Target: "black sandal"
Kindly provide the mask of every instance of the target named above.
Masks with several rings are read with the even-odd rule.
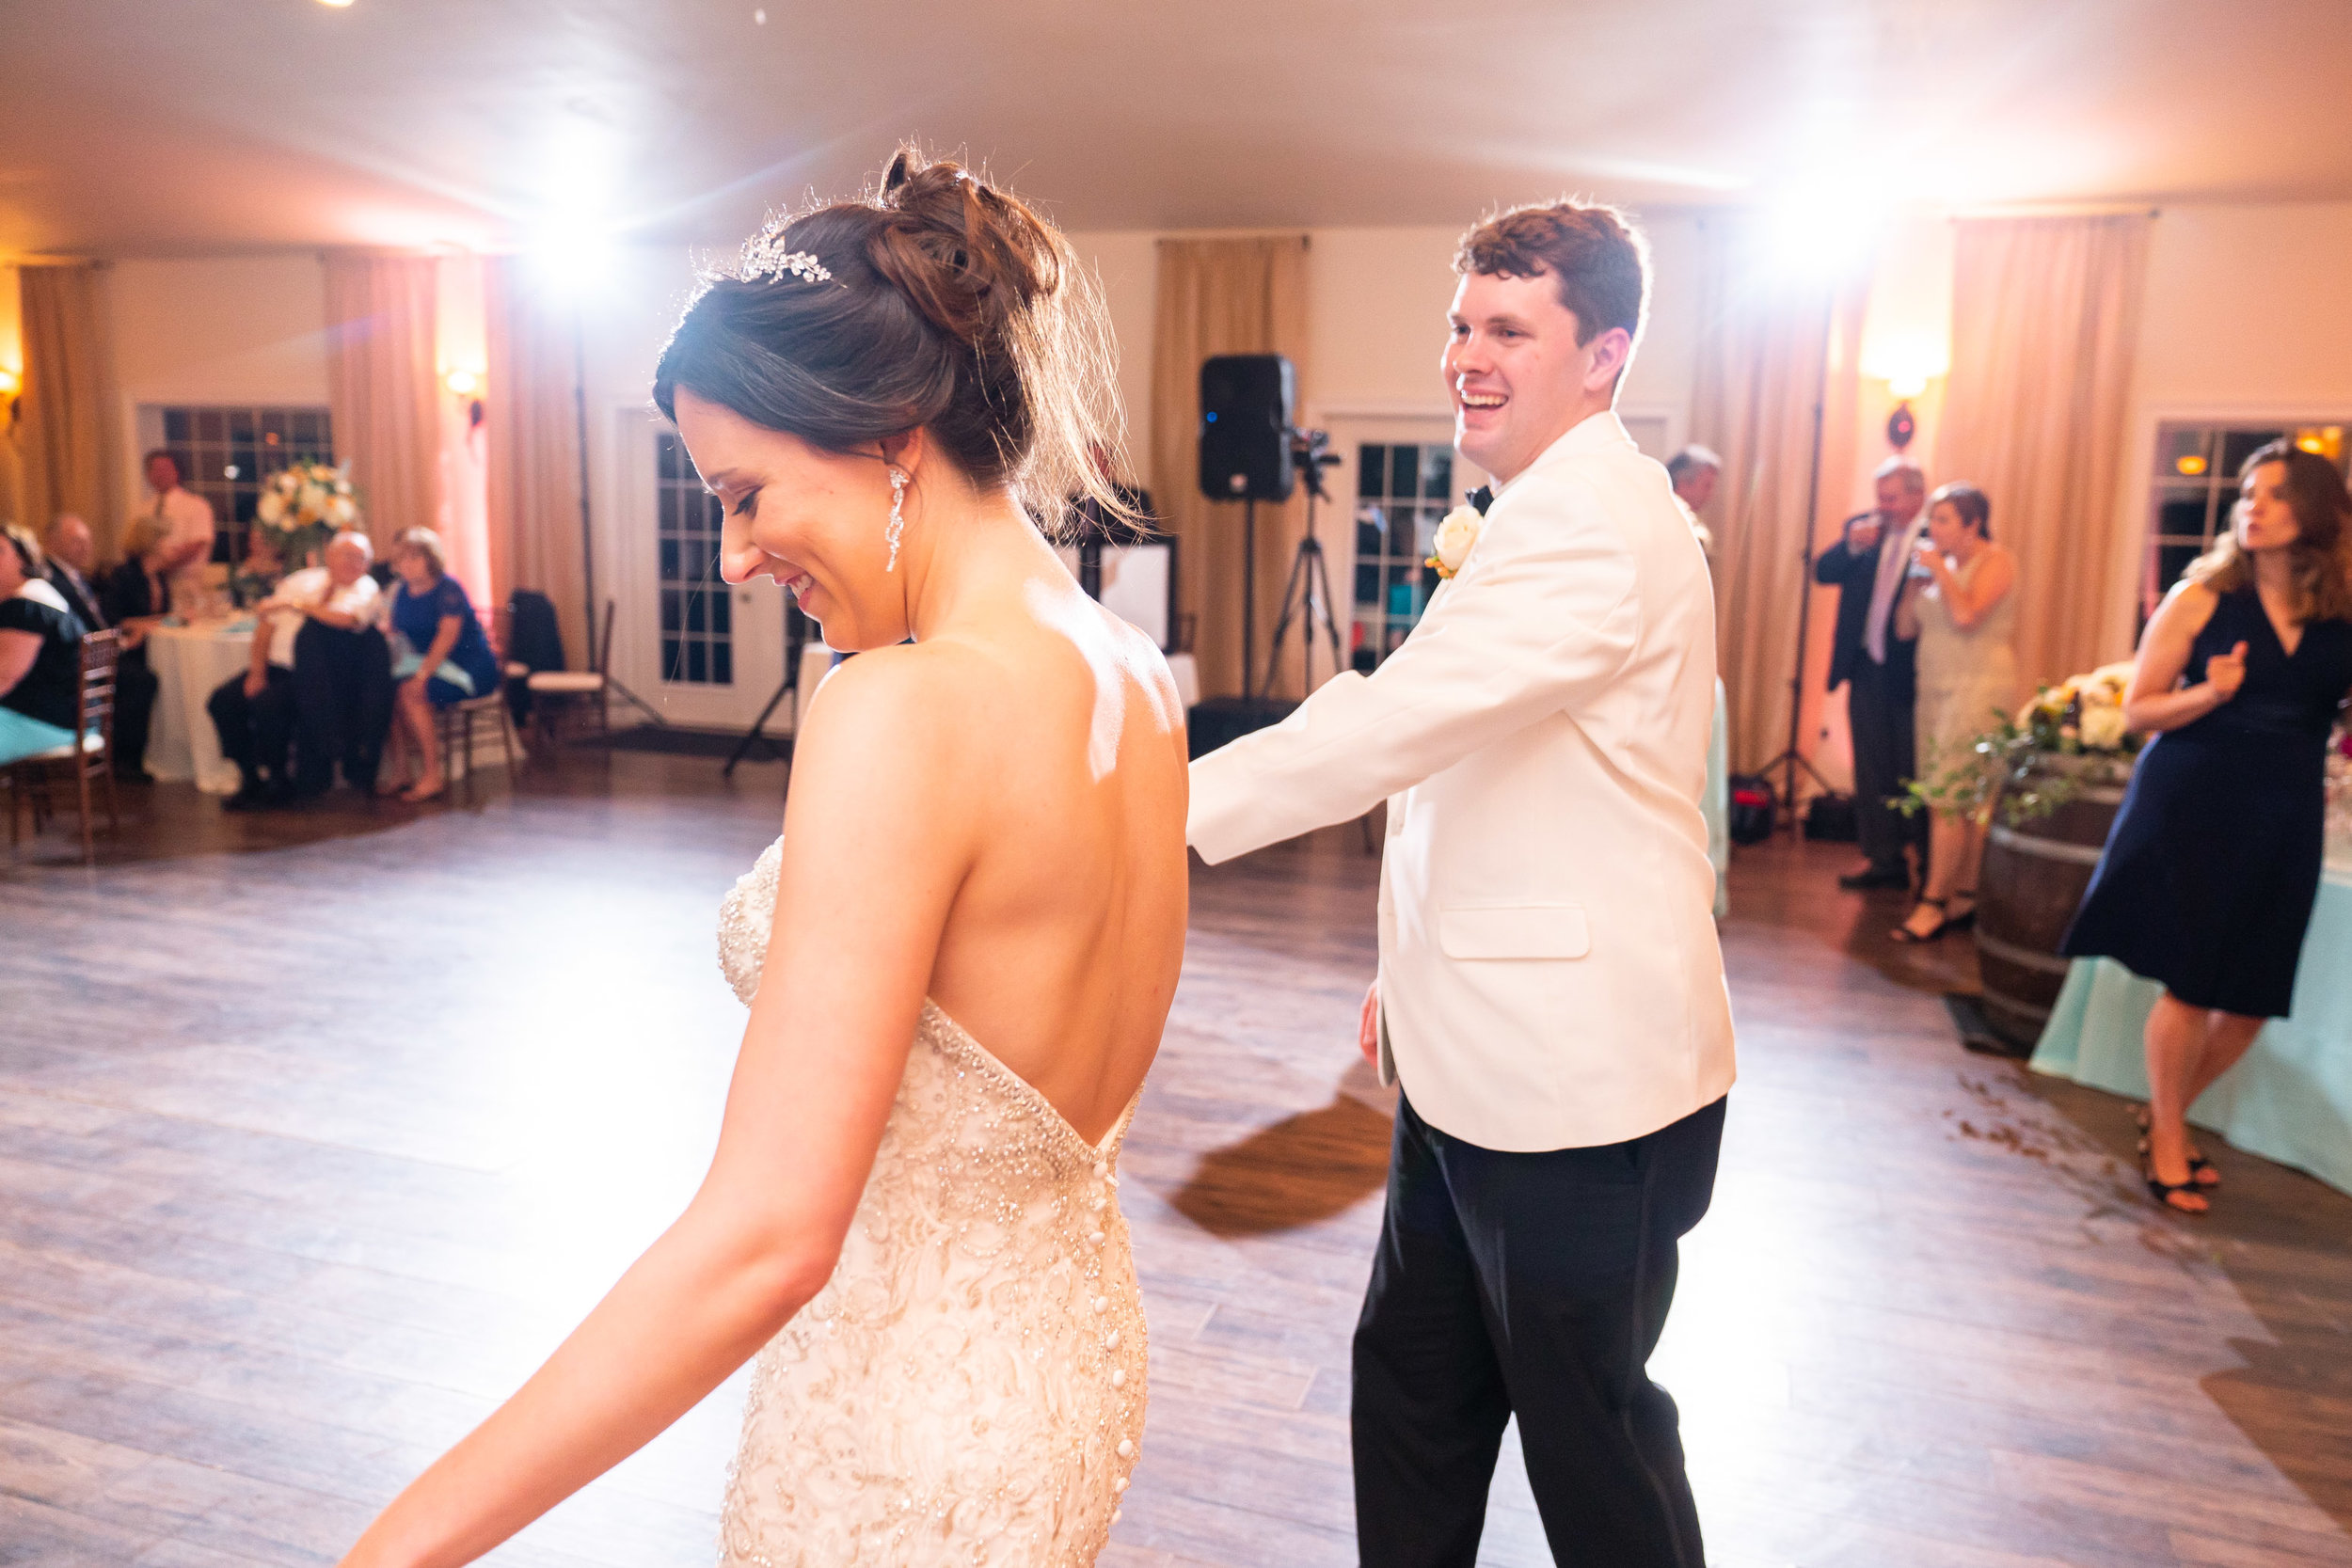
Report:
[[[1947,909],[1947,899],[1923,896],[1916,901],[1915,910],[1920,906],[1931,907],[1939,911],[1938,924],[1929,931],[1923,934],[1914,932],[1907,925],[1899,925],[1891,931],[1891,939],[1900,944],[1922,944],[1939,940],[1955,923],[1940,912]]]
[[[2222,1185],[2219,1172],[2210,1160],[2199,1153],[2192,1152],[2186,1157],[2191,1175],[2191,1185],[2201,1191],[2212,1191]],[[2134,1119],[2144,1134],[2137,1142],[2137,1152],[2145,1158],[2151,1151],[2150,1138],[2146,1134],[2150,1127],[2150,1111],[2144,1103],[2134,1106]]]
[[[2192,1178],[2190,1181],[2175,1184],[2163,1182],[2154,1177],[2152,1161],[2142,1160],[2141,1174],[2151,1196],[2157,1204],[2176,1213],[2200,1217],[2210,1212],[2210,1205],[2202,1209],[2185,1208],[2171,1201],[2176,1195],[2186,1194],[2202,1198],[2203,1195],[2193,1179],[2195,1166],[2191,1164]]]
[[[2200,1154],[2191,1154],[2186,1158],[2191,1176],[2190,1185],[2201,1192],[2208,1192],[2218,1188],[2222,1183],[2217,1168],[2206,1158]],[[2150,1152],[2150,1140],[2144,1136],[2137,1140],[2137,1151],[2145,1158]]]
[[[1955,899],[1965,899],[1970,906],[1965,912],[1948,919],[1946,928],[1952,930],[1968,930],[1975,927],[1979,911],[1978,896],[1975,890],[1960,890],[1949,895]]]

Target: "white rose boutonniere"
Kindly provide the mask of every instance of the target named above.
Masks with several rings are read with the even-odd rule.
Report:
[[[1451,578],[1462,566],[1474,546],[1483,526],[1484,518],[1474,508],[1465,505],[1453,509],[1439,522],[1433,535],[1433,553],[1424,563],[1437,571],[1441,578]]]

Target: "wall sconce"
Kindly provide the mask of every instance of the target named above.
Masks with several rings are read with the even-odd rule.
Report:
[[[469,431],[480,428],[485,419],[485,408],[480,393],[484,378],[477,372],[462,366],[447,371],[442,379],[448,392],[469,403]]]
[[[1906,370],[1888,375],[1887,383],[1889,392],[1898,402],[1887,421],[1884,433],[1890,445],[1897,452],[1905,451],[1917,434],[1917,422],[1911,402],[1926,393],[1929,374],[1916,370]]]
[[[13,427],[19,418],[22,383],[21,372],[0,365],[0,398],[7,399],[9,425]]]

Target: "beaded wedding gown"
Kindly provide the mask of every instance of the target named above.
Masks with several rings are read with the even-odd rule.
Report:
[[[722,1561],[728,1568],[838,1568],[872,1564],[1060,1568],[1092,1563],[1104,1544],[1136,1456],[1145,1412],[1145,1328],[1125,1224],[1115,1200],[1117,1153],[1135,1102],[1099,1146],[1089,1143],[1036,1091],[928,1000],[871,1173],[831,1282],[757,1356],[723,1517]],[[723,901],[718,939],[723,971],[746,1006],[755,992],[771,932],[781,838]]]

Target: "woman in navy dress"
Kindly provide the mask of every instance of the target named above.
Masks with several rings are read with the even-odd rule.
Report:
[[[416,803],[437,798],[446,786],[433,710],[499,690],[499,665],[464,588],[447,574],[445,548],[437,531],[414,527],[398,535],[389,559],[398,578],[391,594],[389,621],[408,652],[396,657],[393,673],[397,682],[395,714],[390,735],[393,764],[378,793],[398,793],[401,799]],[[412,747],[419,760],[412,778],[409,758]]]
[[[2327,460],[2280,440],[2256,451],[2244,465],[2232,533],[2188,570],[2148,624],[2124,706],[2132,729],[2157,736],[2143,751],[2093,879],[2062,945],[2068,956],[2108,956],[2166,988],[2145,1028],[2150,1097],[2144,1173],[2153,1198],[2184,1212],[2203,1212],[2218,1176],[2191,1145],[2184,1117],[2196,1099],[2248,1051],[2266,1018],[2286,1016],[2323,861],[2326,751],[2336,713],[2352,686],[2352,585],[2343,550],[2351,501],[2342,477]]]

